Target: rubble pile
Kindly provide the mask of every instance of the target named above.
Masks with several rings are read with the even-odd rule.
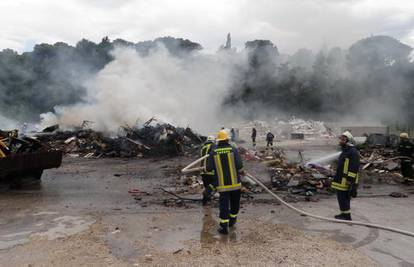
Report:
[[[166,155],[171,156],[181,155],[185,152],[198,147],[206,138],[195,133],[189,128],[183,128],[175,127],[169,124],[153,124],[151,119],[141,127],[121,127],[122,133],[115,137],[106,136],[106,134],[89,129],[77,129],[70,131],[59,131],[57,127],[52,126],[47,128],[41,133],[36,135],[36,138],[52,147],[60,150],[75,157],[97,158],[104,157],[122,157],[127,158],[131,157],[158,156]]]
[[[19,137],[18,130],[6,131],[0,131],[0,184],[4,184],[8,185],[12,188],[19,188],[24,184],[36,183],[40,180],[43,170],[60,167],[62,160],[62,153],[41,142],[38,140],[28,137]]]
[[[22,154],[36,152],[43,152],[47,151],[52,150],[51,147],[46,144],[42,143],[36,139],[24,136],[19,138],[19,134],[18,130],[14,130],[8,131],[0,130],[0,141],[4,144],[4,148],[7,153],[14,154]]]
[[[292,129],[291,133],[302,134],[307,138],[322,137],[330,138],[335,136],[332,131],[332,130],[325,126],[325,125],[322,121],[305,120],[292,117],[287,123],[291,128]],[[278,121],[278,124],[281,125],[286,124],[284,121]]]
[[[254,126],[257,131],[257,140],[265,140],[266,133],[270,130],[275,135],[276,139],[302,139],[325,138],[334,138],[335,136],[332,129],[328,127],[321,121],[305,120],[293,117],[288,120],[281,120],[276,118],[270,123],[263,121],[254,121],[241,125],[240,130],[240,134],[244,140],[250,140],[251,131]]]
[[[291,195],[304,196],[306,200],[313,200],[311,197],[317,194],[331,194],[330,188],[331,178],[334,174],[334,173],[330,166],[325,166],[314,164],[304,165],[303,162],[297,163],[289,162],[286,158],[283,149],[277,148],[270,151],[251,151],[243,148],[239,148],[239,151],[245,161],[250,161],[254,160],[262,162],[267,168],[270,178],[269,186],[279,191],[285,191]],[[250,190],[254,192],[254,188]]]
[[[380,180],[389,183],[401,182],[400,166],[398,156],[398,154],[395,149],[383,147],[370,147],[366,146],[360,149],[361,161],[361,173],[368,177],[375,176]]]

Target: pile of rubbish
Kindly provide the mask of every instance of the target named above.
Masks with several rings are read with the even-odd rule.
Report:
[[[400,173],[400,160],[397,153],[395,149],[388,148],[382,147],[365,147],[360,150],[361,158],[361,171],[369,177],[374,175],[378,177],[383,181],[391,183],[400,182],[402,177]]]
[[[7,131],[0,130],[0,183],[10,185],[10,187],[18,188],[28,182],[36,182],[40,180],[43,170],[48,169],[60,167],[62,160],[62,153],[35,139],[28,137],[19,137],[19,134],[17,130]]]
[[[283,120],[276,118],[271,122],[260,121],[256,120],[245,124],[240,126],[240,134],[242,138],[246,140],[250,140],[251,131],[253,127],[257,129],[257,140],[265,140],[266,135],[269,130],[275,135],[276,139],[303,139],[326,138],[335,138],[334,131],[328,127],[321,121],[306,120],[293,117],[288,120]]]
[[[242,148],[238,149],[244,160],[249,161],[255,160],[263,163],[267,168],[270,178],[269,186],[279,191],[286,191],[291,195],[304,196],[306,200],[310,201],[314,199],[311,197],[317,194],[331,194],[330,185],[334,173],[330,165],[326,166],[315,164],[292,163],[286,159],[284,151],[278,147],[270,151],[260,151],[256,152]]]
[[[196,149],[204,142],[206,138],[195,133],[189,128],[182,128],[163,123],[154,123],[154,118],[145,123],[142,127],[134,127],[124,126],[116,137],[107,136],[106,134],[89,129],[81,128],[69,131],[60,131],[58,125],[52,126],[35,135],[37,139],[48,144],[50,146],[74,157],[98,158],[103,157],[121,157],[125,158],[151,156],[177,156]]]
[[[22,154],[36,152],[43,152],[47,151],[52,150],[48,145],[42,143],[36,139],[24,136],[19,138],[19,134],[18,130],[14,130],[8,131],[0,130],[0,140],[2,145],[1,150],[7,155]]]
[[[280,121],[278,121],[278,125],[288,125],[292,128],[291,134],[303,134],[305,138],[306,137],[312,138],[313,137],[324,137],[328,138],[335,137],[333,131],[329,128],[325,126],[324,122],[321,121],[305,120],[292,117],[288,122]]]

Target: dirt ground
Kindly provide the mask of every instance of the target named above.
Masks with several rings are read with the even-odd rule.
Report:
[[[353,245],[348,239],[341,239],[341,231],[331,234],[312,232],[309,219],[296,215],[264,197],[260,201],[242,200],[242,207],[237,226],[227,237],[216,234],[218,209],[216,202],[204,208],[198,201],[182,202],[157,188],[172,190],[191,198],[199,198],[199,189],[183,185],[183,179],[178,171],[195,158],[189,157],[165,159],[99,159],[65,158],[62,168],[46,171],[40,187],[13,191],[6,190],[0,193],[0,266],[217,266],[221,265],[264,266],[391,266],[412,266],[411,260],[387,261],[379,260]],[[264,179],[268,179],[263,167],[257,163],[248,163],[247,168]],[[335,198],[324,199],[324,208],[335,206]],[[315,208],[322,203],[297,203],[304,208]],[[320,211],[334,214],[336,209]],[[178,187],[189,188],[183,191]]]

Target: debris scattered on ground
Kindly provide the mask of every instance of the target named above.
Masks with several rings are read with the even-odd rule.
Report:
[[[382,146],[361,146],[359,150],[361,157],[361,173],[366,176],[365,180],[369,182],[372,179],[369,177],[374,177],[381,182],[392,184],[403,182],[403,178],[400,173],[400,160],[397,151],[394,149]]]
[[[257,131],[257,140],[264,140],[266,134],[269,129],[275,134],[276,140],[283,139],[296,139],[298,140],[320,138],[335,138],[334,132],[321,121],[305,120],[293,117],[288,120],[283,120],[276,118],[270,123],[263,121],[253,121],[245,124],[240,127],[240,136],[245,139],[250,136],[252,128],[255,127]]]
[[[388,195],[395,198],[404,198],[408,197],[408,195],[404,193],[400,192],[393,192]]]
[[[154,118],[145,123],[142,127],[136,127],[122,126],[118,136],[112,137],[103,133],[81,127],[70,131],[60,131],[58,125],[52,126],[35,135],[37,139],[48,144],[49,146],[62,151],[75,157],[95,158],[106,157],[120,157],[127,158],[132,157],[155,156],[171,156],[182,155],[187,152],[199,147],[206,138],[195,133],[189,128],[182,128],[163,123],[155,123]]]

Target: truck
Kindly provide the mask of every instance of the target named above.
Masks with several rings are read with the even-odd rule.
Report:
[[[36,183],[40,182],[42,174],[45,169],[57,168],[61,166],[62,160],[62,151],[51,149],[34,138],[27,137],[17,138],[15,133],[11,132],[0,132],[0,184],[9,186],[12,188],[20,188],[27,184]]]

